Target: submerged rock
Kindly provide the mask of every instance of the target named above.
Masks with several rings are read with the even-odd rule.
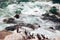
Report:
[[[15,23],[15,22],[14,18],[9,18],[7,22],[8,23]]]
[[[49,27],[49,29],[56,30],[52,27]]]
[[[26,26],[26,23],[22,23],[24,22],[18,24],[21,26]]]
[[[7,22],[7,19],[4,19],[3,22]]]
[[[60,30],[60,25],[59,25],[55,27],[55,29]]]

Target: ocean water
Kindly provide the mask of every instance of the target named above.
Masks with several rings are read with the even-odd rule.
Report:
[[[36,24],[36,23],[42,27],[40,28],[39,28],[33,31],[30,32],[33,33],[38,34],[36,33],[42,34],[50,38],[51,38],[55,37],[60,36],[60,31],[56,30],[53,32],[47,28],[52,27],[54,27],[58,24],[54,22],[49,20],[45,20],[41,19],[43,18],[42,14],[44,14],[48,11],[49,13],[49,11],[52,6],[56,6],[57,4],[56,5],[54,4],[50,1],[51,2],[48,2],[44,1],[46,2],[40,1],[42,2],[37,1],[35,2],[20,2],[19,4],[17,3],[13,3],[9,4],[4,8],[0,8],[0,31],[5,29],[6,27],[11,26],[16,24],[8,24],[3,22],[3,19],[8,18],[14,18],[14,16],[16,13],[16,11],[20,11],[18,12],[20,15],[20,18],[18,19],[14,19],[18,22],[16,23],[24,22],[25,23]],[[11,1],[7,2],[8,3]],[[21,12],[22,13],[20,13],[20,12]],[[28,29],[28,28],[27,27],[27,29]]]
[[[22,21],[26,23],[32,23],[30,24],[36,23],[42,26],[42,28],[47,28],[48,27],[57,25],[57,24],[51,21],[47,20],[42,20],[41,17],[42,19],[42,14],[45,14],[47,10],[48,11],[52,6],[56,5],[54,4],[50,1],[51,2],[41,2],[37,1],[35,2],[20,2],[20,4],[15,3],[9,4],[8,5],[8,6],[2,9],[1,7],[0,10],[0,25],[2,22],[3,26],[5,23],[3,23],[3,19],[6,18],[12,18],[10,17],[15,18],[13,17],[16,13],[15,14],[16,9],[17,11],[21,11],[20,18],[16,21],[20,22],[18,21]],[[1,25],[0,27],[3,28]]]
[[[20,18],[16,21],[22,21],[26,23],[31,23],[32,24],[36,23],[42,26],[42,28],[46,28],[50,26],[54,26],[57,25],[53,22],[48,20],[44,20],[40,19],[43,17],[41,15],[46,13],[46,9],[48,11],[51,7],[52,5],[53,7],[53,3],[51,2],[41,2],[38,1],[34,2],[20,2],[20,4],[15,4],[17,3],[13,4],[10,4],[6,7],[2,9],[0,9],[0,21],[1,19],[0,25],[0,29],[2,29],[6,27],[7,27],[8,24],[4,23],[3,24],[3,19],[6,18],[12,18],[10,17],[14,18],[12,17],[16,14],[15,11],[17,10],[21,11]],[[37,12],[36,13],[36,11],[37,11]],[[10,24],[9,23],[9,25],[10,25]]]

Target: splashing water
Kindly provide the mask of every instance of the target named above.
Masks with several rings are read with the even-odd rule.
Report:
[[[1,12],[0,10],[1,15],[0,13],[1,16],[0,17],[1,19],[7,17],[7,18],[12,17],[16,14],[15,12],[16,10],[20,10],[21,12],[20,20],[24,21],[25,23],[29,23],[34,24],[32,23],[37,23],[43,27],[47,26],[45,27],[49,26],[53,26],[54,24],[54,23],[50,21],[48,23],[46,19],[46,21],[41,19],[42,16],[41,15],[47,12],[46,11],[46,10],[50,10],[46,8],[50,8],[52,4],[51,2],[40,2],[36,1],[38,2],[20,2],[20,4],[11,4],[6,7],[7,8],[1,9],[0,8]],[[22,10],[21,11],[21,9],[22,9]],[[33,17],[33,15],[34,15],[34,16]],[[51,23],[52,23],[52,24],[51,25]]]
[[[16,10],[20,10],[21,11],[20,18],[16,21],[23,21],[23,22],[32,24],[36,23],[40,25],[41,27],[42,28],[54,27],[56,24],[57,26],[57,24],[51,21],[47,20],[40,19],[42,18],[42,14],[45,14],[47,9],[47,11],[55,4],[53,4],[50,2],[41,2],[35,1],[37,2],[20,2],[20,4],[9,4],[6,8],[2,9],[0,9],[0,20],[1,18],[0,23],[0,30],[2,30],[6,27],[12,25],[12,24],[7,24],[2,22],[2,21],[4,18],[8,18],[13,17],[16,13],[15,12]],[[47,31],[49,33],[46,33],[47,37],[49,34],[50,36],[51,37],[54,33]],[[44,32],[44,29],[39,29],[42,31],[43,31],[42,34],[45,33],[46,29]],[[33,32],[35,32],[38,30],[40,30],[38,29]],[[13,25],[14,25],[15,24],[13,24]],[[39,32],[37,32],[37,33],[38,33]],[[40,33],[41,33],[41,32],[40,31]],[[51,34],[52,35],[50,35],[50,34]],[[55,35],[54,34],[54,36],[55,36]]]

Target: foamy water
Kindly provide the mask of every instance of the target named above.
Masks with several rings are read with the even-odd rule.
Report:
[[[56,32],[56,33],[48,31],[49,30],[44,30],[49,27],[54,27],[56,24],[57,26],[57,24],[51,21],[47,20],[42,20],[41,18],[43,17],[41,15],[46,13],[46,9],[47,11],[55,4],[53,4],[50,2],[40,2],[36,1],[38,2],[30,2],[24,3],[26,2],[22,2],[19,4],[12,4],[8,5],[5,9],[0,9],[1,10],[0,13],[1,13],[0,16],[1,14],[0,19],[1,19],[0,22],[1,20],[0,25],[0,30],[2,30],[6,27],[11,25],[15,25],[13,24],[7,24],[2,22],[3,17],[4,18],[8,18],[13,17],[16,13],[15,12],[16,10],[20,10],[21,12],[20,18],[17,20],[17,22],[22,21],[26,23],[34,24],[35,23],[39,24],[41,26],[41,30],[40,28],[33,31],[31,32],[37,33],[35,32],[39,33],[41,34],[41,33],[47,36],[51,37],[52,35],[52,37],[57,35],[58,34],[59,36],[59,31]],[[22,8],[24,10],[19,9]],[[23,5],[23,6],[22,7],[22,5]],[[33,15],[35,16],[32,16]],[[39,31],[40,31],[41,32],[39,32]],[[37,32],[37,31],[38,31],[38,32]]]

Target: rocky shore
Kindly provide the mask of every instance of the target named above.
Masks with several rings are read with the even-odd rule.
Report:
[[[12,34],[12,33],[5,30],[1,31],[0,32],[0,40],[4,40],[5,37],[11,34]]]

